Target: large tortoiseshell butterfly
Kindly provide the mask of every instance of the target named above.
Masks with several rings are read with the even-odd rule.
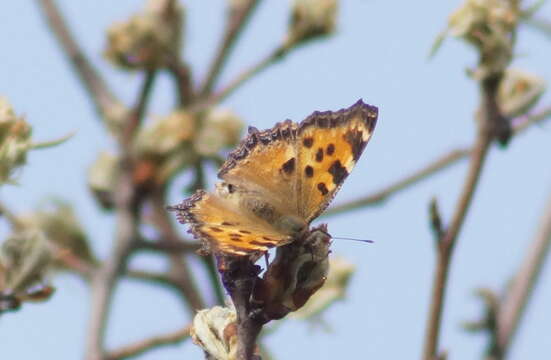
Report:
[[[256,257],[273,247],[281,246],[307,235],[310,223],[324,211],[357,162],[372,134],[377,120],[378,109],[360,101],[348,108],[337,111],[315,112],[299,124],[288,120],[277,124],[271,129],[260,131],[253,127],[249,128],[248,136],[231,152],[217,175],[223,181],[216,185],[215,193],[210,193],[200,190],[180,204],[169,208],[177,213],[178,220],[191,226],[190,232],[203,243],[203,250],[218,253],[241,256],[245,255]]]

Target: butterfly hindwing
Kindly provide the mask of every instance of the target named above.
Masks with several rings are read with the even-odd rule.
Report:
[[[248,255],[255,252],[262,253],[273,247],[289,242],[290,237],[277,232],[264,223],[253,218],[239,210],[229,201],[214,194],[199,190],[192,197],[169,209],[177,212],[177,219],[182,223],[190,224],[190,232],[197,238],[202,239],[206,251],[212,250],[237,255]]]

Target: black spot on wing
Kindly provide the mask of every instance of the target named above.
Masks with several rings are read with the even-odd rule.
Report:
[[[326,154],[330,156],[334,154],[335,150],[335,145],[331,143],[331,144],[328,145],[326,149]]]
[[[322,148],[319,148],[317,152],[316,151],[315,160],[318,162],[322,162],[324,157],[324,152]]]
[[[308,148],[311,148],[313,145],[313,138],[311,137],[307,137],[303,139],[303,145]]]
[[[284,163],[281,168],[283,172],[287,174],[291,174],[294,172],[295,168],[295,158],[291,158]]]
[[[310,166],[309,165],[305,167],[304,171],[306,176],[310,178],[313,177],[314,173],[314,169]]]
[[[325,184],[326,183],[319,183],[317,184],[317,188],[321,193],[321,194],[325,196],[329,191],[328,190]]]
[[[328,171],[332,175],[333,179],[333,184],[338,185],[342,183],[348,175],[348,172],[346,168],[341,164],[340,160],[337,160],[333,162]]]

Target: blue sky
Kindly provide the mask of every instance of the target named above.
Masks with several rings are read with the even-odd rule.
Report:
[[[433,60],[426,59],[434,38],[445,27],[447,17],[461,1],[397,2],[374,0],[344,0],[341,6],[336,36],[304,46],[245,85],[222,104],[240,114],[247,123],[263,129],[287,118],[299,121],[315,110],[335,110],[352,104],[359,98],[379,107],[379,121],[372,141],[334,202],[339,203],[379,189],[454,148],[471,144],[474,133],[474,114],[478,99],[477,85],[465,76],[465,69],[475,63],[477,54],[464,44],[449,38]],[[420,356],[435,257],[427,216],[428,200],[437,195],[444,218],[450,218],[467,167],[464,161],[389,200],[384,205],[326,219],[333,235],[375,239],[375,244],[367,246],[336,240],[332,249],[358,266],[346,299],[334,305],[323,317],[331,327],[330,333],[296,320],[286,321],[264,339],[277,359],[314,358],[323,359],[344,358],[407,359]],[[0,91],[33,126],[35,139],[47,140],[76,130],[74,138],[60,147],[33,153],[20,178],[20,186],[1,187],[0,198],[17,211],[31,210],[39,201],[52,194],[72,201],[100,256],[105,256],[110,250],[114,222],[110,215],[97,210],[83,178],[99,150],[114,149],[84,92],[31,1],[6,1],[0,14]],[[451,360],[477,358],[485,344],[484,336],[465,333],[459,324],[480,317],[482,306],[472,293],[481,285],[500,291],[518,265],[533,236],[551,185],[551,168],[545,155],[551,152],[551,123],[533,128],[514,139],[507,150],[493,149],[456,250],[450,276],[440,347],[449,350]],[[88,307],[88,290],[78,278],[63,274],[54,280],[58,291],[48,304],[24,306],[23,311],[0,319],[0,352],[4,357],[74,359],[82,356]],[[118,289],[108,332],[108,344],[113,347],[181,327],[189,321],[173,294],[126,280]],[[63,1],[58,1],[85,50],[122,99],[131,102],[142,76],[113,69],[102,57],[105,28],[141,8],[143,2],[130,0]],[[288,11],[288,1],[264,1],[242,37],[220,80],[224,83],[271,50],[285,33]],[[193,66],[196,81],[204,75],[223,26],[223,0],[203,1],[186,1],[188,11],[184,56]],[[511,359],[545,359],[551,352],[550,305],[551,287],[538,286],[512,349]],[[551,79],[549,38],[531,30],[520,31],[515,66]],[[202,359],[199,349],[189,343],[144,354],[140,359]],[[150,114],[167,114],[173,101],[173,89],[167,76],[159,78]],[[130,265],[162,270],[163,262],[152,256],[137,256]],[[551,268],[545,267],[539,285],[551,282]],[[541,14],[551,19],[551,6],[546,5]],[[180,188],[175,188],[172,202],[180,201]],[[551,96],[544,96],[540,105],[550,104]],[[0,235],[8,229],[1,223]]]

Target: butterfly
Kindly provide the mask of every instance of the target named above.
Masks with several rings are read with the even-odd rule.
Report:
[[[324,211],[356,164],[372,134],[378,117],[378,109],[360,100],[349,108],[336,111],[314,112],[299,124],[288,120],[276,124],[273,128],[262,131],[250,126],[247,136],[228,156],[217,175],[222,181],[216,185],[213,193],[199,190],[178,205],[167,207],[175,212],[179,222],[189,224],[192,235],[203,242],[203,253],[211,252],[228,255],[258,257],[271,248],[285,245],[308,234],[310,223]]]

